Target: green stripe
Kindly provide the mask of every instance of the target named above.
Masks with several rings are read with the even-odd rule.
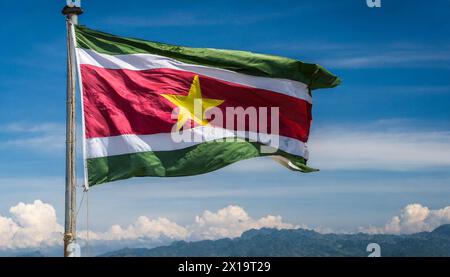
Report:
[[[243,51],[226,50],[205,48],[195,48],[171,45],[131,38],[120,37],[94,30],[81,26],[76,26],[76,33],[77,47],[87,49],[91,49],[100,53],[115,55],[120,54],[127,54],[148,53],[168,57],[183,62],[193,64],[225,69],[245,74],[265,77],[289,79],[307,84],[311,89],[328,88],[334,87],[340,84],[340,79],[319,65],[315,64],[304,63],[300,61],[288,58],[271,55],[259,54]]]
[[[299,167],[301,172],[311,172],[316,170],[306,166],[306,160],[302,157],[291,155],[282,151],[270,154],[261,154],[259,150],[260,145],[256,143],[239,140],[240,141],[216,141],[208,142],[180,150],[172,151],[145,152],[105,157],[88,159],[87,162],[89,181],[90,186],[133,177],[142,177],[147,176],[168,177],[185,176],[202,174],[216,170],[238,161],[251,158],[272,155],[278,155],[286,157],[294,164]]]

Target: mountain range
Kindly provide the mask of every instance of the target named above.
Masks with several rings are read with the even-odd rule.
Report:
[[[196,256],[205,257],[235,256],[242,257],[321,257],[334,256],[343,257],[347,256],[354,257],[370,255],[366,250],[368,244],[373,243],[380,245],[381,256],[401,257],[406,256],[415,257],[434,256],[450,256],[450,223],[439,227],[432,231],[406,235],[394,235],[380,234],[374,235],[362,233],[350,234],[322,234],[311,230],[299,229],[285,229],[281,230],[264,228],[257,230],[253,229],[245,232],[239,237],[233,239],[205,240],[192,242],[178,241],[166,246],[162,246],[150,249],[146,248],[126,248],[106,253],[100,256],[107,257],[192,257]]]

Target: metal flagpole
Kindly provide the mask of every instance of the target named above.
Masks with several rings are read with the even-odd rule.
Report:
[[[76,186],[75,163],[75,88],[76,90],[75,81],[76,77],[74,49],[74,42],[72,34],[73,25],[76,25],[78,20],[78,15],[82,14],[83,12],[80,5],[80,0],[77,1],[67,0],[67,5],[63,8],[62,13],[66,16],[67,48],[67,98],[66,107],[67,111],[66,120],[66,170],[65,193],[65,220],[64,243],[64,256],[69,257],[78,256],[79,250],[74,244],[76,237]]]

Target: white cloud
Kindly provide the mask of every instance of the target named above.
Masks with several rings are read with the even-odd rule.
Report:
[[[145,216],[141,216],[133,223],[125,227],[118,225],[114,225],[106,232],[102,233],[90,232],[90,238],[94,240],[148,240],[160,242],[170,240],[189,240],[218,239],[227,237],[232,238],[240,236],[242,233],[250,229],[259,229],[264,227],[282,229],[298,228],[299,226],[283,222],[281,216],[268,215],[257,219],[251,218],[243,208],[235,205],[230,205],[215,212],[206,210],[200,215],[196,216],[193,224],[185,226],[181,226],[173,222],[166,218],[160,218],[152,220]],[[81,237],[85,238],[86,234],[84,232]]]
[[[450,206],[436,210],[431,210],[427,207],[423,206],[420,204],[410,204],[402,209],[400,215],[394,216],[384,227],[378,227],[360,228],[360,231],[375,234],[409,234],[427,231],[431,231],[443,224],[450,224]]]
[[[147,216],[140,216],[136,221],[127,227],[123,227],[119,225],[112,225],[107,232],[101,233],[89,232],[90,239],[97,240],[148,240],[157,241],[162,239],[177,240],[186,239],[189,233],[187,229],[173,222],[166,218],[149,219]],[[86,232],[82,232],[80,236],[86,239]]]
[[[216,212],[206,211],[196,217],[194,223],[186,226],[182,226],[166,218],[151,219],[145,216],[138,217],[136,221],[127,226],[113,225],[105,232],[89,231],[89,241],[96,243],[117,241],[139,241],[155,243],[168,242],[176,240],[191,240],[214,239],[229,237],[237,237],[249,229],[257,229],[265,227],[281,229],[301,227],[300,226],[282,222],[281,216],[268,215],[257,219],[250,217],[244,209],[235,205],[230,205]],[[33,248],[47,246],[61,245],[63,228],[57,223],[55,210],[52,205],[37,200],[32,204],[21,203],[10,208],[11,217],[0,217],[0,249]],[[79,239],[86,239],[88,233],[84,230],[78,233]]]
[[[428,50],[424,49],[422,50],[389,50],[381,52],[378,50],[374,50],[373,52],[363,53],[359,55],[351,55],[332,58],[324,60],[324,64],[330,67],[339,68],[351,68],[355,69],[362,68],[376,68],[397,67],[406,68],[410,67],[413,68],[418,67],[433,68],[450,67],[450,50],[438,50],[440,49]]]
[[[303,56],[308,53],[307,59],[312,59],[327,67],[351,69],[368,68],[450,68],[450,47],[446,44],[429,45],[412,42],[395,42],[379,44],[374,43],[370,44],[358,43],[347,43],[328,41],[313,41],[305,43],[293,42],[287,43],[273,43],[266,45],[260,45],[259,48],[268,49],[272,49],[278,51],[291,52]]]
[[[120,243],[121,247],[128,245],[150,245],[158,245],[176,240],[196,241],[206,239],[234,238],[239,236],[247,230],[264,228],[289,229],[300,228],[314,230],[320,233],[332,233],[333,229],[320,227],[312,229],[303,224],[299,225],[283,222],[282,217],[278,215],[268,215],[258,218],[252,218],[242,207],[235,205],[230,205],[215,212],[207,210],[197,216],[192,224],[182,226],[166,218],[151,219],[145,216],[140,216],[132,223],[127,226],[113,225],[105,232],[89,231],[89,237],[91,244],[114,243]],[[63,228],[57,221],[55,210],[52,205],[36,200],[31,204],[20,203],[10,208],[10,217],[0,216],[0,250],[11,249],[37,248],[51,246],[62,246]],[[410,204],[403,208],[399,215],[395,216],[383,226],[379,227],[371,226],[358,228],[358,231],[373,234],[408,234],[432,230],[444,224],[450,224],[450,206],[435,210],[430,209],[420,204]],[[86,230],[78,232],[79,239],[86,239]]]
[[[440,126],[433,123],[400,119],[386,119],[368,123],[364,126],[343,124],[339,127],[333,127],[313,129],[308,144],[310,153],[308,165],[323,170],[373,170],[396,171],[439,170],[450,170],[450,131],[435,131],[446,127]],[[278,167],[271,159],[264,157],[240,162],[226,167],[221,171],[240,172],[252,171],[261,172],[284,170],[282,167]]]
[[[22,122],[15,122],[1,126],[0,127],[0,132],[8,134],[8,139],[2,140],[0,142],[0,149],[8,149],[12,148],[21,149],[26,149],[43,152],[49,152],[54,153],[54,151],[61,151],[64,149],[65,137],[65,128],[63,124],[55,123],[39,123],[35,124]]]
[[[35,200],[32,204],[28,204],[20,203],[10,208],[11,217],[6,217],[0,216],[0,249],[27,248],[38,247],[44,245],[53,245],[61,241],[63,228],[57,223],[55,210],[52,205],[43,202],[39,200]]]
[[[381,130],[379,126],[372,126],[379,130],[357,130],[353,128],[344,128],[326,129],[320,130],[312,134],[309,145],[311,153],[310,158],[310,165],[321,169],[342,170],[359,170],[363,169],[372,170],[405,171],[424,169],[445,169],[450,168],[450,132],[416,131],[408,131],[404,130],[394,131]]]
[[[191,239],[215,239],[227,237],[231,237],[231,238],[240,236],[245,231],[251,229],[259,229],[264,227],[282,229],[298,228],[298,226],[291,224],[282,222],[281,216],[268,215],[258,219],[251,218],[243,208],[235,205],[230,205],[216,212],[204,211],[202,215],[196,216],[195,223],[188,228],[191,230]]]
[[[2,125],[0,127],[0,132],[7,133],[37,133],[46,132],[44,133],[51,132],[49,133],[65,131],[64,130],[64,125],[56,123],[50,122],[46,122],[35,124],[28,123],[22,122],[13,122],[8,124]]]

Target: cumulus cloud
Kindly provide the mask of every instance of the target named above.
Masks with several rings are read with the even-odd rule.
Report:
[[[409,234],[427,231],[431,231],[443,224],[450,224],[450,206],[436,210],[432,210],[420,204],[409,204],[401,210],[400,214],[393,217],[384,227],[378,227],[360,228],[360,231],[368,233],[377,234]]]
[[[156,245],[177,240],[193,241],[207,239],[233,238],[238,237],[244,232],[251,229],[269,228],[284,229],[293,229],[300,228],[314,230],[320,233],[332,233],[333,229],[325,228],[310,228],[304,224],[300,225],[283,222],[282,217],[278,215],[268,215],[258,218],[251,217],[242,207],[235,205],[230,205],[214,212],[207,210],[196,216],[193,223],[183,226],[163,217],[152,219],[145,216],[140,216],[132,223],[126,226],[112,225],[106,232],[90,231],[89,236],[90,242],[96,244],[109,243],[119,243],[123,247],[129,245]],[[49,204],[36,199],[32,204],[20,203],[10,208],[10,217],[0,216],[0,250],[32,248],[40,248],[50,246],[58,246],[62,245],[63,228],[57,221],[55,209]],[[410,204],[403,208],[399,215],[395,216],[382,227],[360,227],[358,231],[373,234],[407,234],[433,230],[442,224],[450,224],[450,206],[435,210],[430,209],[420,204]],[[78,232],[79,239],[84,240],[88,237],[84,230]]]
[[[195,217],[195,221],[191,225],[182,226],[164,217],[153,219],[143,216],[138,217],[135,221],[127,226],[113,225],[105,232],[88,231],[90,241],[99,243],[104,242],[110,242],[139,241],[155,243],[162,243],[177,240],[189,240],[216,239],[227,237],[231,238],[240,236],[244,231],[266,227],[280,229],[301,227],[300,226],[283,222],[280,215],[268,215],[257,219],[253,218],[241,207],[234,205],[230,205],[215,212],[206,210],[202,214]],[[46,246],[58,245],[62,244],[62,237],[63,227],[57,223],[56,212],[52,205],[37,200],[30,204],[20,203],[10,209],[11,218],[0,216],[0,249],[31,248]],[[88,233],[84,230],[77,233],[82,240],[87,238]]]
[[[231,237],[231,238],[240,236],[245,231],[251,229],[259,229],[264,227],[282,229],[298,228],[299,226],[283,222],[281,216],[268,215],[258,219],[251,218],[244,209],[235,205],[230,205],[216,212],[204,211],[202,215],[196,216],[195,223],[189,227],[191,235],[191,239],[215,239],[227,237]]]
[[[193,224],[182,226],[165,218],[159,218],[152,220],[145,216],[141,216],[133,223],[125,227],[118,225],[114,225],[106,232],[102,233],[94,232],[90,232],[90,238],[96,240],[149,240],[155,242],[160,242],[170,240],[189,240],[218,239],[227,237],[232,238],[240,236],[242,233],[250,229],[259,229],[264,227],[281,229],[294,228],[298,228],[299,226],[283,222],[281,216],[268,215],[257,219],[250,217],[246,211],[241,207],[234,205],[230,205],[215,212],[206,210],[201,215],[197,215]],[[84,238],[86,233],[83,233]]]
[[[57,223],[56,216],[56,212],[52,205],[43,202],[39,200],[36,200],[31,204],[20,203],[10,208],[11,217],[4,217],[0,215],[0,249],[25,248],[29,248],[48,245],[53,245],[61,241],[63,228]]]
[[[283,222],[281,216],[277,215],[269,215],[259,218],[252,218],[242,207],[235,205],[230,205],[215,212],[206,210],[201,215],[197,215],[193,224],[185,226],[181,226],[165,218],[159,218],[155,220],[151,220],[144,216],[140,217],[137,221],[126,227],[122,227],[118,225],[111,227],[109,231],[105,233],[93,233],[96,240],[134,240],[139,239],[159,241],[163,238],[171,240],[183,239],[184,240],[195,240],[229,238],[239,237],[244,232],[251,229],[269,228],[284,229],[295,229],[300,228],[312,230],[322,233],[331,233],[336,232],[331,229],[322,227],[312,228],[304,224],[294,224]],[[402,209],[399,215],[395,216],[383,226],[379,227],[360,227],[358,231],[371,234],[409,234],[427,231],[431,231],[444,224],[450,224],[450,206],[439,209],[433,210],[420,204],[409,204]]]
[[[99,232],[89,232],[90,239],[97,240],[105,240],[109,241],[114,240],[149,240],[153,241],[172,240],[177,240],[186,239],[189,233],[187,229],[166,218],[149,219],[147,216],[139,216],[135,222],[125,227],[116,224],[110,227],[108,231],[103,233]],[[80,235],[81,238],[86,238],[86,233],[84,230]]]

